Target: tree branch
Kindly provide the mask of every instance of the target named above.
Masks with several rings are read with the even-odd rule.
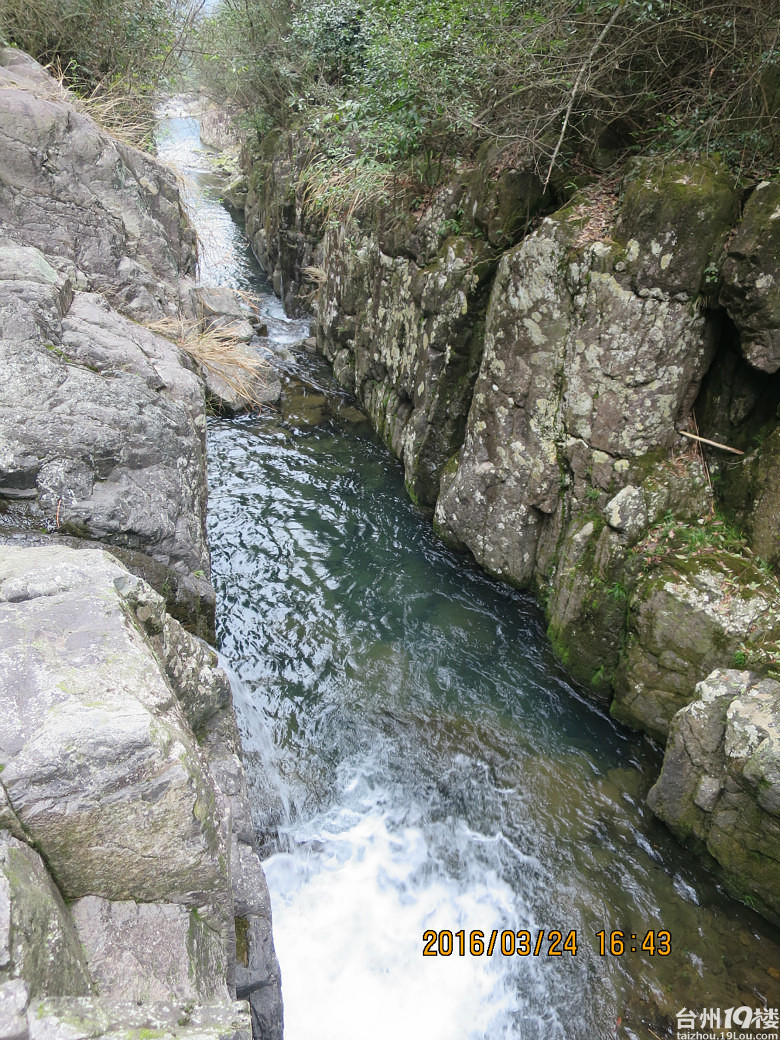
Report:
[[[618,16],[622,8],[624,0],[621,0],[602,30],[581,67],[574,85],[565,114],[563,123],[558,140],[549,164],[543,190],[546,191],[563,141],[579,87],[586,72],[590,66],[595,55]]]

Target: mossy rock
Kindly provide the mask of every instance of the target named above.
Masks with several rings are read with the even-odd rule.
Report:
[[[548,634],[554,652],[574,678],[583,684],[599,699],[608,701],[611,695],[613,676],[619,661],[625,638],[629,590],[625,585],[624,548],[616,535],[606,527],[601,515],[584,513],[571,522],[558,547],[553,565],[553,576],[546,604],[549,619]]]
[[[0,832],[0,917],[6,917],[8,924],[9,951],[0,950],[0,962],[10,966],[12,976],[24,978],[31,996],[87,995],[93,992],[93,986],[83,949],[63,899],[50,877],[40,856],[26,844],[16,840],[4,832]]]
[[[717,275],[715,269],[728,234],[738,217],[739,197],[733,178],[722,164],[709,160],[683,161],[647,161],[637,163],[628,179],[615,234],[626,250],[625,263],[637,288],[657,287],[671,293],[685,293],[690,296],[717,290]]]
[[[495,170],[500,161],[500,154],[493,145],[485,144],[478,155],[475,169],[467,179],[462,204],[464,216],[464,227],[470,226],[479,230],[491,246],[504,249],[518,241],[532,219],[542,207],[544,198],[542,182],[536,173],[529,169],[506,169],[496,174]]]
[[[723,283],[719,298],[739,330],[742,351],[747,361],[761,372],[774,373],[780,369],[780,178],[758,184],[748,200],[736,234],[729,244],[723,268]]]
[[[696,683],[713,669],[734,667],[736,655],[753,646],[775,644],[780,640],[780,590],[777,583],[746,557],[712,546],[689,552],[682,544],[642,577],[630,602],[628,642],[615,677],[616,694],[611,713],[621,721],[665,742],[673,716],[693,699]]]

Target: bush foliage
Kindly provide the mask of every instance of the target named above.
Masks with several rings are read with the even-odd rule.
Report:
[[[780,0],[309,0],[305,7],[274,0],[223,0],[201,34],[205,74],[212,90],[252,111],[261,133],[274,126],[294,128],[312,137],[320,163],[329,156],[334,168],[370,166],[378,177],[407,173],[423,183],[434,181],[449,163],[469,158],[486,141],[494,142],[512,164],[535,167],[543,177],[559,168],[600,169],[633,151],[650,149],[718,152],[743,176],[759,174],[780,156],[780,131],[777,118],[780,95]]]
[[[108,0],[0,0],[0,36],[31,54],[44,65],[49,65],[82,95],[103,99],[124,100],[133,111],[139,99],[151,95],[166,75],[174,71],[187,32],[203,4],[186,0],[122,0],[118,4]]]

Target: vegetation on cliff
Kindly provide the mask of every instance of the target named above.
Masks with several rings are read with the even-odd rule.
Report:
[[[498,147],[501,165],[536,169],[543,180],[558,177],[562,185],[583,172],[599,171],[634,151],[719,152],[738,173],[759,173],[779,155],[780,139],[772,119],[780,100],[780,53],[777,30],[780,8],[775,0],[407,0],[317,0],[301,8],[279,0],[223,0],[202,30],[203,69],[211,90],[250,111],[261,134],[278,126],[300,130],[310,143],[309,194],[338,207],[403,179],[423,188],[439,182],[456,162],[473,158],[487,141]]]
[[[0,39],[25,51],[59,75],[79,96],[93,101],[92,113],[112,130],[122,130],[129,138],[144,139],[151,129],[151,100],[164,79],[175,71],[189,31],[203,6],[203,0],[124,0],[120,3],[107,3],[102,0],[0,0]]]

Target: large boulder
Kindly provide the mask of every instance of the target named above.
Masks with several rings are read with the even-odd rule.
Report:
[[[670,293],[683,293],[694,297],[699,291],[710,295],[717,286],[717,264],[724,244],[738,216],[739,198],[733,177],[723,165],[714,161],[671,161],[667,158],[661,161],[646,160],[638,162],[628,178],[616,230],[617,239],[626,246],[626,264],[636,288],[659,288]]]
[[[35,997],[87,996],[95,990],[110,1003],[51,1005],[52,1020],[84,1011],[86,1036],[114,1036],[108,1027],[122,1000],[143,1005],[147,1019],[163,1000],[180,1011],[186,1005],[214,1009],[216,1030],[202,1035],[223,1037],[237,985],[252,1002],[257,1037],[274,1040],[281,1036],[280,979],[271,936],[270,902],[255,844],[229,682],[213,651],[166,614],[163,598],[104,551],[43,546],[0,549],[0,712],[6,723],[0,736],[2,816],[19,837],[3,832],[0,867],[13,860],[14,872],[4,884],[0,868],[0,983],[23,979],[25,1020],[50,1016],[35,1005]],[[30,1036],[59,1036],[52,1024],[50,1033],[30,1031]],[[236,924],[240,933],[239,968],[236,963]],[[34,940],[44,928],[50,945]],[[27,843],[35,843],[47,866]]]
[[[696,686],[696,699],[676,715],[672,723],[662,772],[648,799],[649,806],[684,841],[708,853],[717,861],[731,890],[780,921],[780,683],[744,671],[716,670]]]
[[[88,553],[50,547],[33,550],[5,548],[0,555],[0,701],[5,724],[0,740],[3,785],[16,816],[44,856],[61,892],[70,900],[93,894],[110,900],[169,901],[221,915],[230,891],[222,829],[216,806],[214,785],[187,720],[162,666],[141,632],[128,595],[136,581],[112,557],[99,550]]]
[[[175,315],[186,300],[181,287],[181,275],[194,273],[196,257],[194,233],[184,218],[175,176],[154,158],[112,137],[76,106],[75,99],[26,54],[10,48],[0,49],[0,235],[41,250],[58,270],[68,274],[79,287],[107,292],[119,308],[137,318],[159,317],[165,313]]]
[[[0,244],[0,354],[4,375],[0,392],[0,497],[11,504],[3,525],[47,527],[52,531],[108,541],[125,550],[140,551],[178,574],[184,603],[195,620],[213,613],[213,594],[208,582],[209,560],[205,530],[205,408],[202,386],[182,353],[167,339],[120,315],[100,295],[75,292],[71,280],[54,269],[38,249]]]
[[[632,464],[654,450],[670,448],[677,440],[676,428],[692,402],[714,350],[706,321],[689,300],[672,298],[661,292],[634,292],[626,273],[624,252],[603,241],[578,249],[579,224],[573,211],[564,211],[503,257],[491,297],[483,357],[471,407],[464,446],[443,475],[435,519],[439,531],[452,542],[467,547],[489,571],[522,585],[535,584],[550,561],[546,542],[557,541],[566,512],[583,513],[629,484]]]

